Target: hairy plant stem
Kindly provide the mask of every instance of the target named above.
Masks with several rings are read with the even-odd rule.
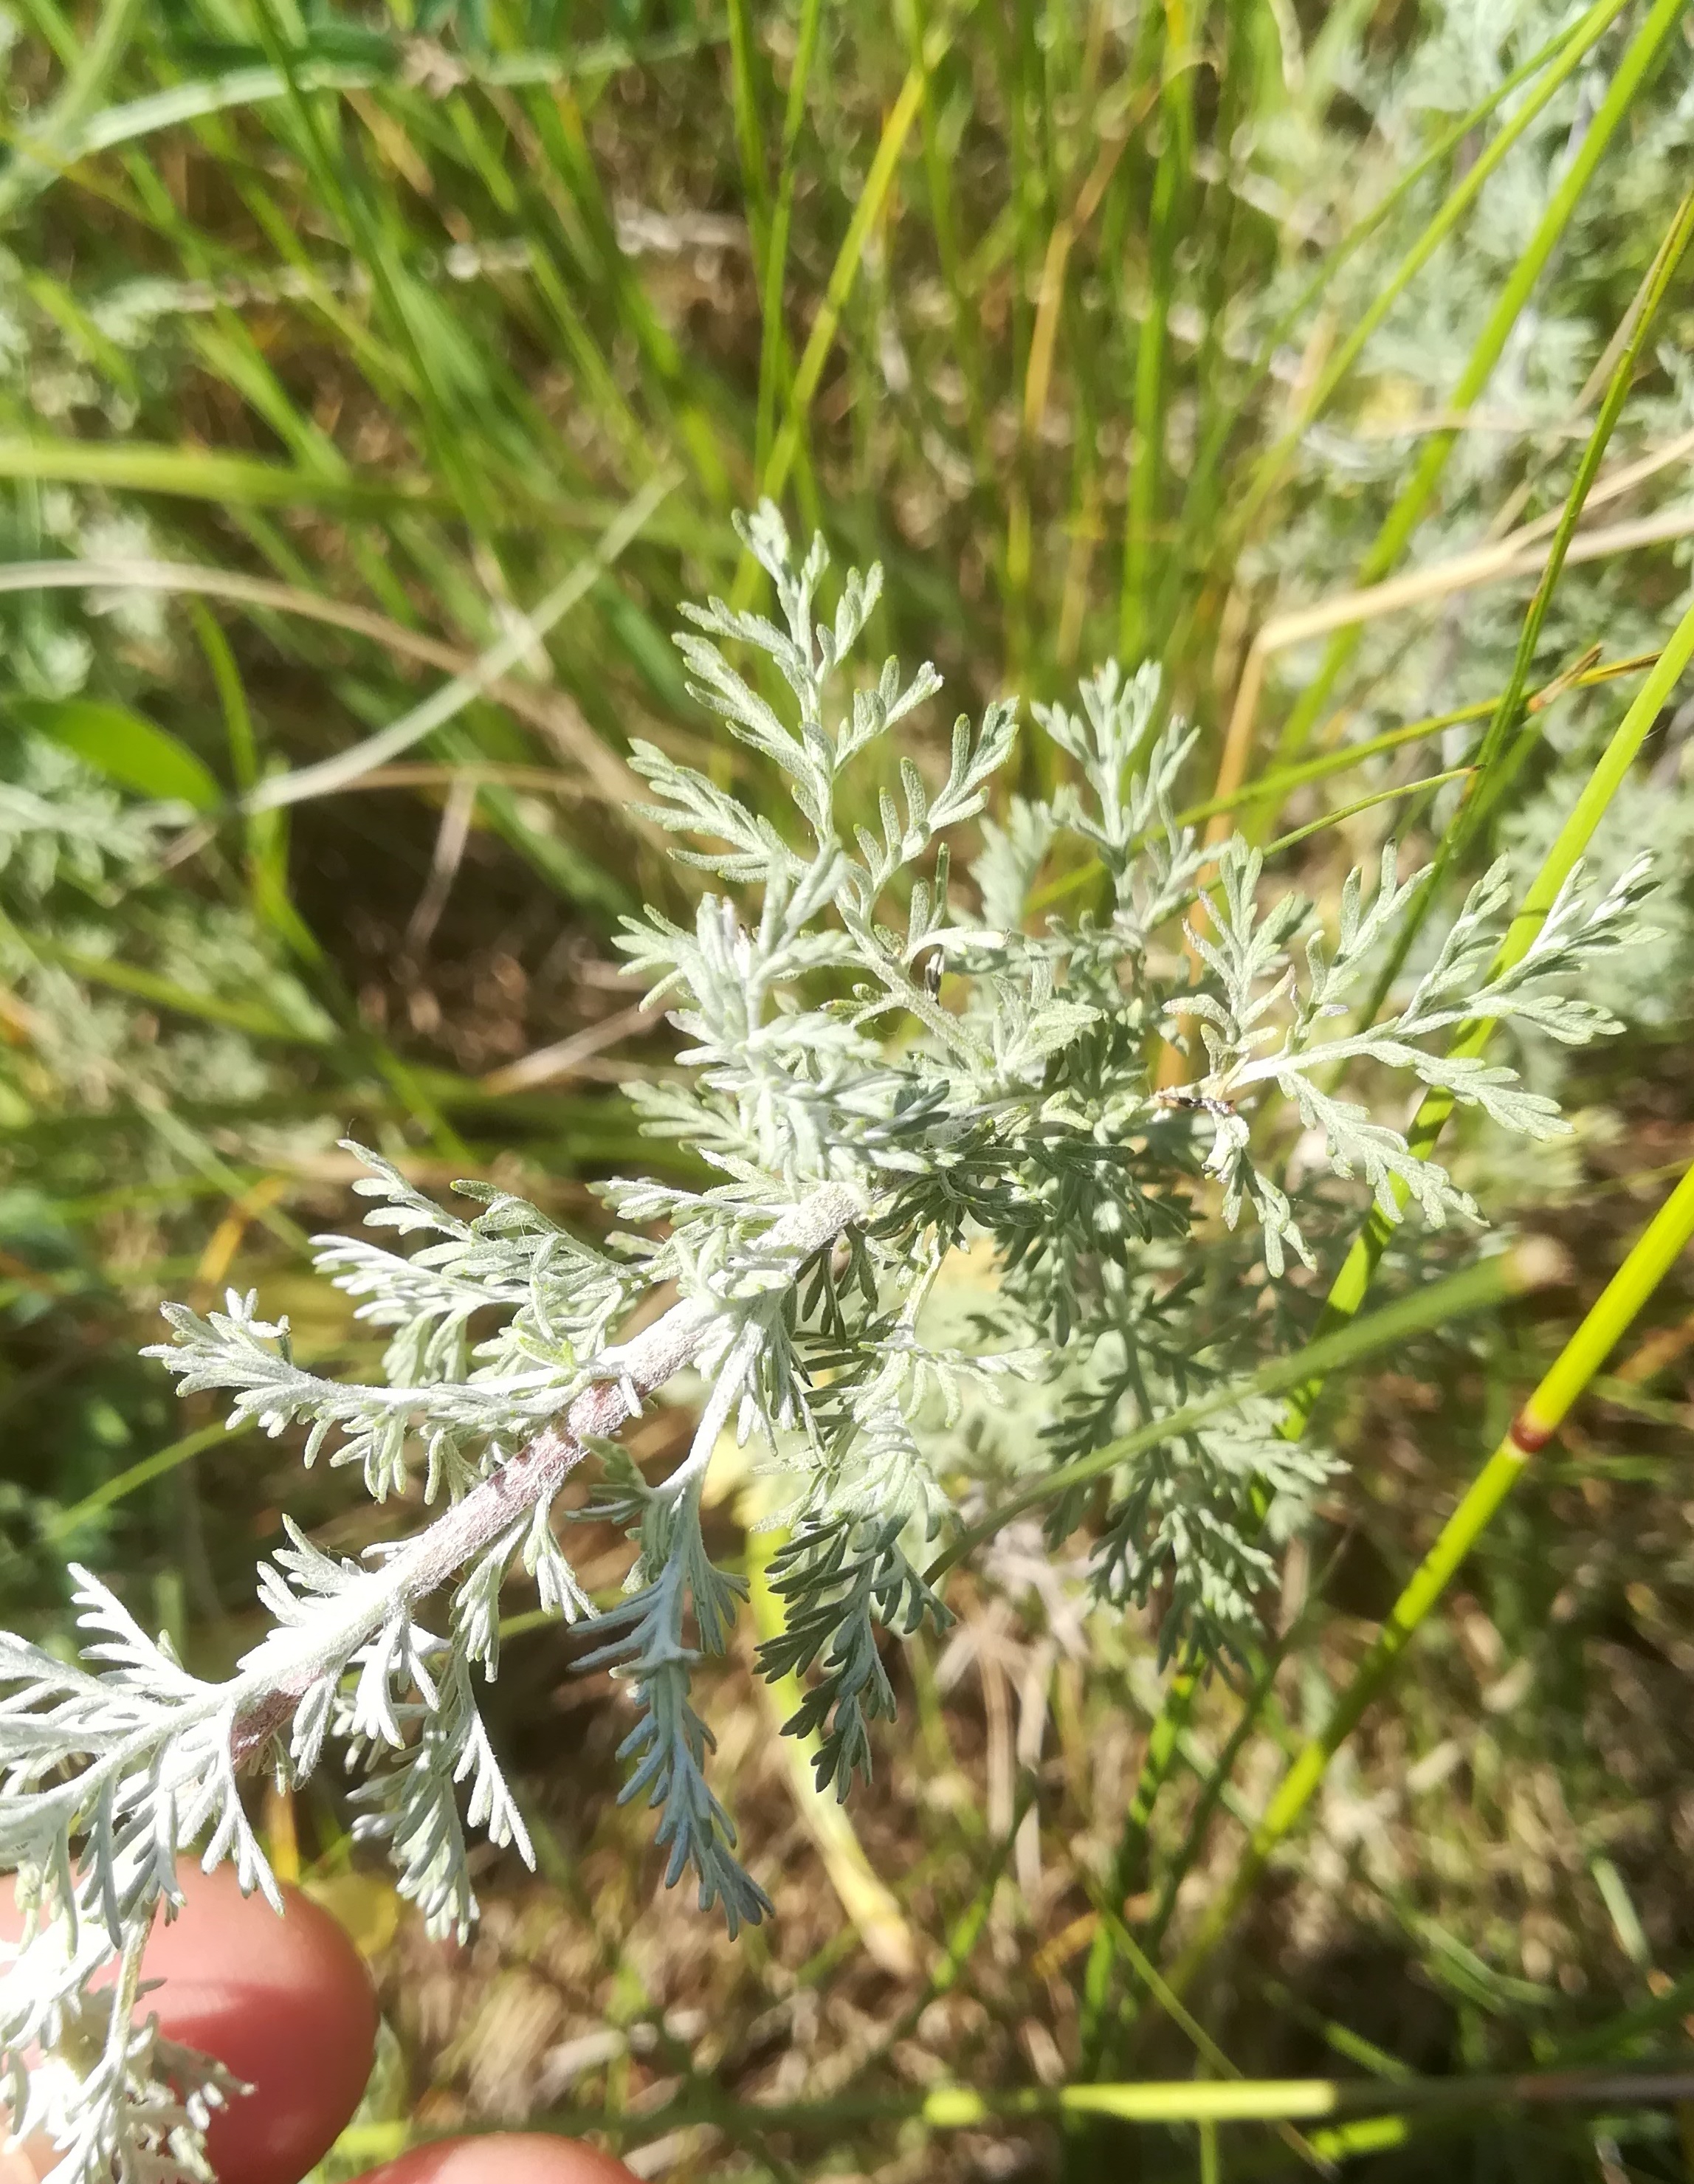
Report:
[[[442,1515],[411,1543],[348,1589],[332,1615],[315,1617],[304,1632],[276,1629],[244,1658],[236,1678],[209,1686],[183,1709],[182,1723],[222,1716],[230,1721],[231,1756],[237,1766],[254,1758],[284,1728],[312,1685],[336,1669],[398,1613],[409,1612],[555,1494],[593,1439],[609,1438],[640,1412],[643,1401],[698,1357],[718,1318],[710,1303],[685,1299],[633,1338],[596,1361],[603,1376],[577,1395],[560,1419],[547,1424],[520,1452]],[[813,1192],[777,1221],[750,1258],[761,1269],[774,1259],[798,1268],[867,1212],[863,1196],[852,1186],[832,1183]]]

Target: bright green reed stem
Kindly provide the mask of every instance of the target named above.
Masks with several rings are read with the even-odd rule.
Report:
[[[1593,771],[1530,888],[1496,954],[1489,978],[1496,978],[1523,960],[1639,753],[1647,735],[1694,655],[1694,606],[1681,620]],[[1318,1327],[1320,1335],[1346,1323],[1357,1312],[1395,1225],[1373,1211],[1334,1281]],[[1423,1098],[1407,1136],[1415,1156],[1427,1157],[1453,1108],[1452,1095],[1434,1089]],[[1479,1056],[1496,1028],[1493,1020],[1482,1020],[1461,1027],[1449,1052],[1454,1056]],[[1283,1430],[1290,1440],[1302,1434],[1322,1384],[1315,1379],[1292,1398]],[[1396,1179],[1396,1202],[1403,1207],[1407,1198]]]
[[[1498,1252],[1392,1301],[1366,1318],[1284,1357],[1273,1359],[1250,1375],[1223,1384],[1039,1478],[1033,1485],[998,1504],[977,1523],[960,1531],[926,1568],[926,1581],[933,1584],[1017,1516],[1068,1491],[1104,1477],[1122,1463],[1257,1396],[1279,1395],[1315,1373],[1327,1376],[1420,1334],[1475,1313],[1494,1310],[1507,1298],[1534,1288],[1546,1279],[1545,1255],[1533,1246]]]
[[[1584,63],[1622,10],[1622,0],[1599,0],[1566,34],[1562,49],[1465,173],[1388,279],[1383,283],[1301,404],[1299,411],[1282,436],[1257,462],[1233,521],[1240,532],[1248,530],[1284,475],[1307,429],[1327,404],[1405,289],[1457,226],[1491,176],[1571,74]]]
[[[1584,451],[1542,572],[1523,623],[1510,681],[1471,760],[1471,782],[1463,801],[1444,833],[1434,859],[1392,948],[1377,974],[1362,1017],[1373,1021],[1392,989],[1450,872],[1457,868],[1519,759],[1538,735],[1534,727],[1512,741],[1522,723],[1524,702],[1541,633],[1591,489],[1634,383],[1636,368],[1663,299],[1694,234],[1694,189],[1686,193],[1652,263],[1635,322],[1608,386],[1598,419]]]
[[[1647,733],[1694,656],[1694,607],[1690,607],[1619,724],[1530,887],[1498,951],[1490,976],[1497,975],[1522,959],[1635,760]],[[1124,1820],[1108,1886],[1118,1903],[1131,1891],[1141,1864],[1152,1808],[1168,1775],[1201,1678],[1198,1663],[1185,1658],[1170,1680],[1160,1713],[1151,1728],[1141,1769]],[[1395,1226],[1373,1208],[1332,1284],[1317,1331],[1321,1338],[1348,1324],[1359,1312]],[[1086,2062],[1096,2070],[1103,2059],[1105,2014],[1114,1958],[1110,1936],[1102,1929],[1090,1953],[1084,1981],[1083,2028]],[[1452,1110],[1452,1095],[1432,1089],[1422,1100],[1407,1135],[1413,1152],[1428,1158]],[[1281,1430],[1290,1440],[1302,1436],[1327,1376],[1313,1373],[1291,1394]],[[1461,1027],[1450,1051],[1454,1055],[1479,1056],[1496,1028],[1491,1019]],[[1393,1186],[1401,1207],[1407,1201],[1397,1178]]]
[[[1323,1780],[1329,1763],[1389,1679],[1398,1659],[1535,1456],[1545,1446],[1623,1334],[1642,1309],[1694,1234],[1694,1167],[1691,1167],[1527,1401],[1462,1499],[1390,1611],[1374,1643],[1335,1703],[1321,1733],[1306,1744],[1274,1795],[1229,1887],[1218,1900],[1168,1978],[1172,1990],[1180,1993],[1228,1930],[1279,1846],[1288,1836]]]

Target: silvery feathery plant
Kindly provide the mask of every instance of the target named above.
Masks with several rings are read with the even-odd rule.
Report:
[[[357,1563],[322,1552],[294,1527],[259,1575],[271,1629],[225,1683],[196,1678],[89,1572],[74,1573],[86,1648],[77,1663],[0,1637],[0,1850],[31,1911],[0,2005],[16,2129],[52,2134],[65,2181],[202,2175],[195,2131],[228,2086],[167,2054],[135,1997],[141,1946],[185,1847],[276,1898],[241,1791],[249,1768],[298,1785],[334,1750],[354,1777],[359,1833],[382,1841],[432,1929],[463,1931],[474,1914],[465,1831],[530,1847],[478,1708],[477,1682],[496,1674],[502,1586],[520,1568],[628,1691],[627,1796],[654,1806],[669,1883],[688,1872],[733,1928],[769,1909],[710,1783],[694,1667],[727,1646],[743,1588],[705,1544],[701,1491],[720,1446],[753,1437],[788,1487],[773,1577],[788,1618],[761,1665],[811,1680],[797,1724],[820,1732],[820,1775],[844,1795],[894,1695],[878,1641],[949,1619],[923,1566],[955,1519],[985,1414],[1017,1424],[1013,1465],[1049,1469],[1297,1338],[1310,1299],[1282,1279],[1363,1184],[1390,1214],[1400,1175],[1431,1224],[1475,1212],[1447,1174],[1335,1085],[1345,1068],[1442,1086],[1508,1128],[1545,1135],[1565,1125],[1505,1067],[1441,1059],[1438,1035],[1479,1011],[1578,1042],[1610,1027],[1604,1010],[1563,991],[1569,975],[1628,935],[1638,873],[1591,906],[1568,893],[1515,970],[1489,977],[1507,890],[1499,870],[1482,879],[1390,1021],[1347,1020],[1362,973],[1414,892],[1388,849],[1373,880],[1350,879],[1332,932],[1299,896],[1263,899],[1261,856],[1238,840],[1207,850],[1171,815],[1188,734],[1155,724],[1157,673],[1107,669],[1083,687],[1079,709],[1035,708],[1073,784],[984,817],[989,783],[1013,752],[1016,704],[957,722],[939,787],[903,756],[868,827],[845,823],[843,777],[939,688],[934,671],[850,672],[881,580],[852,573],[822,615],[822,544],[797,562],[769,505],[743,532],[776,589],[774,621],[711,603],[678,640],[698,696],[787,783],[799,820],[786,827],[649,745],[633,753],[683,859],[721,881],[686,926],[650,912],[621,942],[683,1034],[692,1081],[638,1089],[647,1128],[692,1144],[714,1178],[698,1190],[636,1178],[604,1187],[614,1229],[590,1243],[505,1191],[465,1184],[466,1210],[444,1211],[370,1155],[368,1225],[417,1246],[326,1239],[319,1263],[388,1339],[382,1380],[357,1385],[313,1374],[250,1295],[205,1316],[174,1306],[161,1357],[185,1392],[216,1391],[273,1434],[304,1426],[306,1457],[359,1467],[378,1500],[419,1487],[432,1519]],[[1162,1602],[1166,1640],[1192,1633],[1212,1653],[1242,1641],[1268,1568],[1258,1513],[1292,1522],[1329,1461],[1279,1439],[1268,1407],[1249,1403],[1121,1471],[1096,1529],[1092,1571],[1103,1599]],[[596,1482],[577,1514],[627,1527],[636,1552],[625,1596],[598,1609],[577,1583],[554,1502],[579,1469]],[[655,1482],[617,1445],[617,1431],[684,1374],[699,1418],[687,1457]],[[1317,1176],[1296,1191],[1268,1173],[1253,1112],[1273,1089],[1303,1118]],[[997,1273],[956,1341],[943,1340],[936,1310],[944,1267],[962,1246],[990,1251]],[[981,845],[966,887],[950,878],[947,832],[977,820]],[[724,646],[767,661],[776,703],[732,665]],[[1156,1089],[1158,1055],[1188,1051],[1190,1081]],[[1049,894],[1094,903],[1073,921],[1039,908],[1044,874]],[[1203,1278],[1220,1251],[1237,1254],[1230,1280]],[[1055,1538],[1085,1513],[1058,1502]]]

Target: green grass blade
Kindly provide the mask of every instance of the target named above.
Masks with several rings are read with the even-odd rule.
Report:
[[[1396,1601],[1376,1640],[1332,1708],[1322,1731],[1307,1743],[1271,1800],[1229,1886],[1218,1898],[1170,1975],[1170,1986],[1179,1995],[1230,1928],[1278,1847],[1290,1834],[1323,1780],[1332,1759],[1391,1678],[1400,1659],[1530,1462],[1544,1447],[1694,1235],[1694,1167],[1690,1167],[1524,1404]]]
[[[1117,1951],[1123,1955],[1169,2020],[1176,2025],[1218,2078],[1240,2085],[1245,2078],[1172,1990],[1146,1953],[1139,1945],[1110,1904],[1101,1906],[1101,1917]],[[1277,2120],[1277,2134],[1302,2163],[1325,2174],[1327,2166],[1311,2142],[1284,2120]]]
[[[1485,389],[1512,332],[1596,168],[1663,49],[1685,16],[1686,0],[1657,0],[1625,52],[1574,156],[1563,174],[1546,211],[1504,287],[1448,399],[1454,412],[1466,411]],[[1396,563],[1429,506],[1459,435],[1450,428],[1432,435],[1359,568],[1356,582],[1362,587],[1381,580]],[[1292,709],[1279,740],[1279,752],[1285,757],[1299,752],[1360,638],[1357,627],[1338,632],[1330,640],[1318,672]]]
[[[1474,765],[1463,765],[1366,795],[1265,844],[1262,853],[1266,858],[1285,850],[1371,809],[1416,794],[1434,790],[1453,781],[1472,777],[1477,770]]]
[[[763,253],[761,288],[761,335],[754,452],[755,475],[763,475],[768,464],[777,399],[786,390],[792,369],[783,312],[794,195],[799,173],[796,154],[806,110],[806,98],[819,36],[822,0],[804,0],[784,119],[777,194]]]
[[[847,301],[856,281],[867,241],[888,197],[909,134],[922,107],[928,80],[945,53],[956,29],[956,21],[929,31],[883,125],[872,162],[839,252],[789,391],[784,418],[761,482],[761,493],[779,499],[800,454],[809,413]],[[735,595],[743,605],[750,595],[757,567],[744,556]]]
[[[1489,178],[1571,74],[1580,65],[1622,11],[1628,0],[1599,0],[1561,39],[1559,51],[1524,100],[1470,166],[1380,288],[1300,404],[1288,428],[1255,465],[1233,526],[1238,534],[1250,527],[1284,474],[1305,432],[1324,409],[1401,295],[1469,210]]]
[[[1134,440],[1127,503],[1118,627],[1118,653],[1125,661],[1139,660],[1145,646],[1154,537],[1162,504],[1167,340],[1176,246],[1188,190],[1194,148],[1193,58],[1189,47],[1200,25],[1190,22],[1184,0],[1166,0],[1166,41],[1160,103],[1163,139],[1155,175],[1151,204],[1148,298],[1138,337],[1132,414]]]
[[[1361,1014],[1362,1022],[1374,1021],[1410,954],[1424,921],[1474,838],[1487,814],[1507,740],[1520,724],[1522,704],[1544,623],[1590,493],[1629,393],[1650,329],[1694,233],[1694,190],[1686,194],[1657,253],[1634,324],[1608,387],[1599,417],[1585,446],[1563,510],[1548,559],[1524,616],[1508,686],[1502,694],[1475,755],[1471,788],[1443,834],[1429,872],[1409,909]]]
[[[666,469],[650,479],[607,528],[595,548],[473,664],[382,732],[332,757],[263,783],[242,800],[248,811],[266,811],[337,793],[444,726],[514,667],[536,642],[582,601],[642,531],[650,515],[679,482],[679,472]]]
[[[242,1031],[256,1039],[323,1048],[333,1045],[334,1034],[326,1028],[311,1028],[293,1023],[259,1005],[190,990],[160,975],[116,960],[95,956],[75,949],[43,933],[15,927],[14,936],[37,956],[88,983],[120,992],[174,1013]]]
[[[181,82],[60,125],[54,144],[55,162],[61,170],[79,160],[217,114],[285,102],[289,96],[290,76],[279,68],[261,63]],[[521,50],[486,57],[465,52],[458,56],[470,81],[511,89],[572,81],[585,81],[683,57],[724,40],[727,30],[722,24],[692,27],[644,40],[604,39],[585,42],[567,54]],[[390,79],[389,69],[306,58],[293,64],[293,81],[305,92],[374,90]]]
[[[772,211],[766,154],[754,60],[755,37],[747,0],[729,0],[728,14],[732,90],[732,109],[755,264],[763,264],[768,254]]]
[[[92,769],[152,801],[178,804],[201,813],[215,809],[222,800],[221,787],[202,760],[178,738],[129,707],[87,698],[23,698],[12,700],[12,716],[42,737],[74,752]]]
[[[1368,212],[1329,248],[1292,304],[1267,333],[1242,385],[1214,418],[1205,436],[1194,469],[1195,490],[1185,497],[1182,525],[1173,562],[1183,569],[1209,558],[1227,566],[1231,554],[1200,547],[1198,525],[1217,505],[1213,483],[1228,445],[1269,376],[1276,353],[1301,325],[1335,275],[1383,225],[1422,181],[1488,120],[1506,100],[1559,57],[1572,41],[1585,44],[1590,20],[1585,17],[1560,31],[1473,107],[1452,122]],[[1173,659],[1184,659],[1199,601],[1195,599],[1176,622],[1171,648]],[[1231,529],[1220,527],[1218,545],[1240,536],[1240,521]]]
[[[59,438],[42,436],[0,437],[0,479],[93,485],[112,490],[153,493],[242,507],[329,507],[351,513],[376,513],[402,505],[434,503],[440,498],[429,476],[415,473],[339,480],[261,458],[218,454],[196,448],[161,446],[129,439],[109,442]]]
[[[1492,1256],[1385,1306],[1361,1323],[1323,1336],[1238,1381],[1231,1382],[1049,1473],[958,1535],[930,1563],[926,1576],[932,1584],[1015,1518],[1079,1485],[1091,1483],[1143,1451],[1191,1430],[1194,1427],[1253,1396],[1286,1392],[1320,1373],[1327,1375],[1446,1322],[1492,1308],[1546,1278],[1542,1255],[1514,1248]]]
[[[57,1513],[45,1528],[45,1539],[54,1544],[70,1538],[84,1524],[126,1497],[209,1448],[237,1440],[256,1428],[257,1420],[252,1419],[232,1428],[221,1420],[192,1432],[152,1455],[132,1464],[70,1506]]]
[[[41,129],[14,149],[12,159],[0,176],[0,225],[4,225],[30,198],[51,184],[64,163],[79,124],[100,98],[121,62],[144,14],[144,0],[107,0],[92,37],[60,91]]]

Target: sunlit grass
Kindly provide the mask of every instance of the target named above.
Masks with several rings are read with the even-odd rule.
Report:
[[[620,1078],[668,1064],[663,1032],[591,1035],[634,999],[610,973],[609,932],[644,894],[686,906],[634,807],[624,750],[636,735],[758,780],[746,753],[711,742],[667,641],[679,598],[753,599],[729,514],[761,491],[890,572],[874,634],[934,655],[961,702],[1006,686],[1047,698],[1119,651],[1164,661],[1169,701],[1195,720],[1206,783],[1192,816],[1229,816],[1331,889],[1348,856],[1394,827],[1438,857],[1437,921],[1546,787],[1549,742],[1589,769],[1543,831],[1510,945],[1522,949],[1683,695],[1694,621],[1680,607],[1674,412],[1661,357],[1686,344],[1688,219],[1659,127],[1687,70],[1680,0],[1610,0],[1526,25],[1468,107],[1415,109],[1415,142],[1375,126],[1368,99],[1413,64],[1416,11],[1088,6],[683,7],[581,13],[544,36],[518,6],[493,8],[492,46],[298,13],[286,0],[23,1],[0,178],[20,361],[0,369],[8,730],[73,747],[124,794],[187,806],[150,868],[122,889],[1,905],[0,1100],[8,1139],[0,1412],[21,1450],[8,1505],[8,1585],[34,1627],[55,1627],[64,1541],[132,1579],[189,1649],[224,1651],[286,1452],[220,1445],[131,1361],[161,1293],[262,1279],[309,1312],[303,1240],[345,1219],[344,1128],[444,1178],[487,1170],[593,1217],[584,1183],[688,1150],[642,1140]],[[1437,1516],[1384,1486],[1371,1384],[1294,1385],[1289,1430],[1316,1422],[1360,1473],[1357,1526],[1387,1572],[1361,1614],[1312,1585],[1242,1686],[1151,1677],[1151,1633],[1117,1631],[1084,1668],[1044,1646],[1048,1610],[1026,1601],[1000,1621],[991,1581],[961,1592],[980,1641],[968,1674],[915,1692],[890,1782],[813,1828],[844,1908],[813,1921],[814,1958],[762,1941],[684,1977],[689,1910],[655,1908],[635,1836],[538,1767],[538,1796],[571,1844],[548,1873],[598,2020],[646,2026],[682,2088],[635,2114],[637,2048],[600,2064],[554,2118],[626,2147],[710,2125],[675,2173],[733,2142],[760,2175],[972,2173],[970,2133],[1027,2128],[1036,2160],[1078,2176],[1257,2174],[1276,2160],[1385,2159],[1425,2130],[1460,2129],[1500,2173],[1595,2173],[1586,2098],[1634,2119],[1645,2176],[1686,2174],[1658,2109],[1612,2075],[1671,2053],[1690,1978],[1674,1945],[1686,1889],[1661,1886],[1644,1961],[1586,1865],[1552,1884],[1575,1987],[1504,1962],[1509,1921],[1459,1882],[1457,1868],[1497,1854],[1509,1868],[1508,1796],[1485,1780],[1496,1732],[1460,1669],[1466,1617],[1480,1616],[1549,1691],[1502,1762],[1561,1785],[1588,1852],[1628,1817],[1560,1718],[1580,1701],[1554,1602],[1524,1579],[1563,1521],[1477,1483],[1438,1537]],[[1664,1335],[1664,1362],[1632,1387],[1642,1429],[1674,1434],[1686,1317],[1674,1251],[1640,1284],[1627,1207],[1589,1206],[1579,1281],[1415,1351],[1418,1490],[1447,1492],[1573,1340],[1608,1275]],[[1318,2121],[1367,2101],[1277,2059],[1290,2052],[1251,1951],[1315,1930],[1324,1891],[1444,2002],[1444,2047],[1370,2124]],[[1621,1526],[1589,1424],[1563,1458],[1608,1575],[1605,1598],[1655,1659],[1679,1660],[1684,1545],[1645,1560],[1646,1521]],[[799,1990],[837,2030],[796,2044],[779,2094],[755,2059],[726,2080],[665,2031],[667,1977],[738,2041]],[[1404,1896],[1318,1814],[1313,1855],[1289,1862],[1333,1762],[1392,1833]],[[1688,1122],[1686,1088],[1644,1038],[1595,1106],[1629,1117],[1631,1072],[1657,1089],[1647,1169]],[[1313,1328],[1334,1338],[1366,1304],[1390,1237],[1379,1220],[1336,1269]],[[1540,2127],[1477,2122],[1541,2102],[1509,2071],[1585,2064],[1605,2077]],[[1474,1801],[1437,1815],[1413,1783],[1448,1736],[1469,1739]],[[1552,425],[1530,368],[1546,328],[1576,329],[1578,392]],[[844,1901],[918,1953],[889,2005]],[[589,1034],[571,1075],[512,1093],[524,1055]],[[1190,1997],[1214,2054],[1161,2022],[1142,1967]],[[54,1039],[53,994],[78,994],[113,1059]],[[1344,2014],[1318,1952],[1288,1973],[1318,2023]],[[164,1094],[125,1042],[180,1044],[183,1073]],[[792,1783],[749,1802],[774,1841],[798,1824]],[[302,1513],[333,1529],[347,1505],[328,1479]],[[596,1908],[571,1892],[582,1864],[619,1876]],[[853,2044],[839,2026],[880,2010],[898,2036]],[[307,1818],[317,1855],[345,1856],[327,1807]],[[313,1331],[341,1359],[363,1338],[346,1323]],[[1413,1126],[1424,1146],[1449,1123],[1432,1095]],[[1087,891],[1085,866],[1050,876],[1053,902]],[[1033,1757],[1010,1725],[1039,1691]],[[1428,359],[1407,362],[1411,314],[1426,315]]]

